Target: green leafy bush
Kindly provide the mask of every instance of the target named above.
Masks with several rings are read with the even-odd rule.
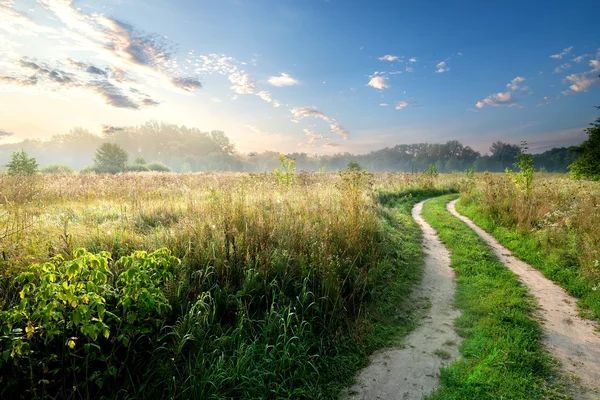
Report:
[[[92,254],[82,248],[74,252],[72,261],[57,255],[51,262],[32,265],[16,277],[15,283],[21,287],[19,304],[0,313],[0,367],[13,389],[30,388],[27,397],[62,397],[61,392],[67,387],[86,392],[88,396],[104,386],[113,384],[120,379],[120,370],[128,359],[130,365],[141,358],[161,340],[160,331],[163,326],[165,316],[171,308],[161,288],[174,278],[174,269],[181,262],[166,249],[161,249],[149,254],[143,251],[136,251],[132,255],[123,257],[114,263],[108,251]]]
[[[146,166],[150,171],[161,172],[171,172],[170,168],[164,164],[159,162],[153,162],[146,165]]]
[[[135,164],[128,165],[125,170],[125,171],[130,172],[143,172],[150,171],[148,167],[147,166],[142,164],[138,164],[134,163]]]
[[[61,164],[51,164],[41,169],[40,172],[48,174],[71,174],[75,171],[69,166]]]

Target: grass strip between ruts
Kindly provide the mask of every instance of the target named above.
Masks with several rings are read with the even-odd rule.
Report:
[[[441,387],[429,398],[438,399],[561,399],[567,398],[551,357],[542,348],[542,331],[532,312],[536,305],[527,290],[509,270],[495,257],[490,249],[476,233],[446,210],[446,202],[455,199],[457,195],[437,197],[426,203],[423,210],[424,219],[439,233],[440,238],[451,252],[451,264],[457,274],[456,305],[463,313],[455,322],[458,333],[465,339],[460,349],[463,358],[441,370]]]

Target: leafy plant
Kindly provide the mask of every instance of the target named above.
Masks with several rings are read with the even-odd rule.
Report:
[[[61,164],[51,164],[41,169],[40,172],[48,174],[71,174],[74,172],[72,168],[70,166]]]
[[[159,162],[151,162],[153,163],[146,164],[147,169],[151,171],[160,172],[171,172],[170,168],[164,164]]]
[[[289,158],[283,154],[279,154],[279,160],[281,164],[281,168],[275,168],[274,171],[275,174],[279,183],[284,186],[291,186],[294,182],[294,174],[296,170],[295,163],[295,159]]]
[[[527,154],[528,147],[527,142],[523,141],[521,144],[521,153],[514,157],[518,160],[513,165],[520,170],[517,172],[512,171],[507,168],[506,173],[510,176],[516,187],[522,191],[526,196],[530,196],[533,186],[533,182],[535,170],[534,162],[534,158],[531,154]]]
[[[6,166],[8,170],[8,175],[14,176],[31,175],[35,174],[38,169],[38,164],[35,158],[29,157],[27,153],[23,150],[19,152],[14,152],[12,155],[11,160]]]
[[[31,395],[42,395],[49,391],[65,390],[65,379],[70,380],[69,387],[91,390],[92,383],[98,388],[118,379],[119,365],[127,358],[136,357],[136,340],[143,336],[151,343],[160,339],[159,335],[164,315],[172,308],[160,288],[174,278],[174,268],[181,262],[164,248],[149,254],[141,250],[123,257],[113,265],[111,256],[107,251],[94,254],[80,248],[73,253],[73,260],[66,260],[61,256],[56,256],[49,262],[31,265],[14,280],[21,287],[19,304],[0,313],[0,368],[11,363],[13,371],[23,371],[19,379],[30,380],[21,387],[31,387]],[[33,379],[37,376],[44,376],[43,380]]]

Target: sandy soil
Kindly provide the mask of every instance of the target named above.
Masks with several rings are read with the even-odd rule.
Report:
[[[413,217],[420,226],[424,234],[423,244],[426,256],[422,282],[413,294],[415,300],[430,304],[420,325],[405,339],[403,348],[384,349],[373,354],[370,365],[359,373],[356,384],[341,397],[348,399],[399,399],[403,400],[420,399],[434,390],[438,386],[440,369],[443,365],[453,362],[459,355],[458,346],[461,340],[454,330],[453,322],[460,314],[453,306],[456,286],[455,281],[455,274],[450,265],[449,252],[439,240],[435,231],[424,221],[420,215],[424,201],[413,207]]]
[[[560,361],[562,369],[566,376],[574,378],[580,383],[573,394],[576,399],[597,399],[600,387],[600,335],[594,322],[582,318],[577,314],[576,299],[568,295],[565,290],[543,276],[541,272],[515,257],[495,239],[468,219],[457,212],[455,206],[456,200],[449,203],[447,207],[450,212],[468,225],[482,238],[487,242],[501,262],[514,272],[536,298],[540,308],[539,312],[542,319],[542,325],[545,335],[545,345],[556,358]]]

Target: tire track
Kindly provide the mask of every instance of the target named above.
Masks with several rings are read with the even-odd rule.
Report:
[[[458,345],[462,340],[454,330],[453,322],[461,313],[453,307],[456,289],[455,272],[450,266],[450,256],[448,251],[439,239],[435,231],[420,215],[424,201],[415,205],[412,211],[412,216],[423,231],[423,245],[425,252],[425,263],[422,281],[412,294],[417,299],[425,300],[430,305],[419,327],[409,334],[405,340],[403,348],[384,349],[373,354],[370,365],[361,371],[357,378],[357,382],[343,397],[350,399],[420,400],[423,396],[431,393],[439,385],[439,375],[441,367],[454,361],[459,356]]]
[[[472,229],[486,242],[504,265],[517,275],[535,297],[540,307],[539,313],[543,320],[541,325],[544,331],[545,345],[561,364],[561,368],[566,377],[575,377],[582,387],[576,389],[577,393],[573,394],[576,399],[597,399],[600,387],[600,335],[597,330],[594,322],[581,318],[577,312],[576,299],[568,295],[566,291],[548,279],[539,271],[528,264],[514,257],[511,252],[500,244],[497,240],[466,217],[458,213],[455,207],[457,199],[448,203],[447,210],[468,225]]]

